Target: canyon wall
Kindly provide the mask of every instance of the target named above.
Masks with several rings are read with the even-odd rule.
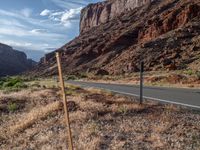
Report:
[[[25,71],[32,68],[32,67],[37,63],[30,59],[27,59],[27,57],[25,53],[17,50],[15,50],[11,47],[7,45],[3,44],[0,43],[0,77],[3,76],[12,75],[16,75]]]
[[[145,5],[149,5],[152,1],[156,1],[154,0],[108,0],[106,1],[94,4],[91,4],[84,8],[81,13],[80,27],[80,31],[81,33],[95,26],[97,26],[103,23],[105,23],[120,15],[127,12],[128,11],[130,11],[137,7],[139,7]]]

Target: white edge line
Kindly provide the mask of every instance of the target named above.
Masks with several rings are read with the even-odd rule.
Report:
[[[147,99],[154,100],[164,102],[173,104],[180,105],[188,107],[196,108],[200,109],[200,106],[198,106],[187,104],[182,103],[178,102],[171,101],[167,100],[161,99],[150,97],[145,96],[143,97]],[[129,95],[133,96],[140,97],[139,95],[135,94],[134,94],[123,92],[113,90],[109,90],[110,91],[123,94]],[[109,89],[105,89],[107,90]]]
[[[144,96],[144,98],[157,101],[169,103],[173,104],[180,105],[184,106],[189,107],[200,109],[200,106],[198,106],[187,104],[182,103],[178,102],[171,101],[167,100],[161,99],[150,97]],[[141,97],[139,95],[125,92],[118,91],[114,90],[106,89],[98,87],[93,86],[89,86],[83,85],[86,87],[91,87],[99,89],[107,90],[113,92],[122,94],[129,95],[137,97]],[[81,85],[80,83],[79,85]]]

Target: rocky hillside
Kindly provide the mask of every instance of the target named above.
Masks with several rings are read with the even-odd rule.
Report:
[[[22,52],[15,50],[11,47],[7,45],[3,44],[0,43],[0,76],[15,75],[27,70],[33,67],[33,66],[37,63],[33,61],[29,59],[28,60],[26,54],[23,52]]]
[[[94,4],[84,8],[81,15],[82,21],[81,34],[76,38],[56,51],[61,51],[64,71],[65,73],[86,72],[95,72],[99,70],[104,70],[111,74],[119,74],[139,71],[140,60],[143,59],[146,71],[159,70],[170,70],[185,69],[189,68],[195,70],[200,70],[200,0],[156,0],[150,3],[144,4],[140,7],[135,6],[141,6],[135,4],[131,10],[125,8],[124,4],[128,0],[122,0],[118,2],[118,0],[111,1]],[[40,75],[50,75],[55,74],[57,70],[54,52],[46,55],[41,61],[38,67],[33,71]],[[108,6],[108,3],[114,6],[115,3],[122,4],[124,12],[116,13],[116,16],[110,12],[112,9],[106,13],[99,13],[98,9],[107,10]],[[95,25],[90,19],[96,16],[109,16],[109,20],[97,22],[98,18]],[[85,25],[84,22],[88,22]]]

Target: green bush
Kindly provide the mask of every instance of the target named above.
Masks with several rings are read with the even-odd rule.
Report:
[[[4,82],[0,80],[0,87],[2,87]]]
[[[14,88],[27,88],[28,86],[22,82],[20,82],[16,83],[13,87]]]
[[[197,70],[196,75],[199,81],[200,79],[200,71],[198,71]]]
[[[0,89],[3,90],[11,91],[14,90],[18,90],[22,88],[27,88],[27,86],[21,78],[17,77],[8,77],[4,78],[0,78]]]
[[[16,103],[10,103],[9,105],[8,103],[8,108],[9,112],[15,112],[17,109],[18,108]]]
[[[188,70],[184,72],[188,75],[193,75],[194,74],[193,70]]]

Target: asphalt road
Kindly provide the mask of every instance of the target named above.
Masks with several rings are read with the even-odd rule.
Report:
[[[159,102],[169,103],[186,106],[189,107],[200,109],[200,89],[190,89],[174,88],[154,87],[144,87],[144,98],[152,100],[161,101]],[[116,84],[98,83],[89,82],[77,81],[66,81],[69,83],[82,86],[83,87],[93,87],[107,90],[118,93],[131,96],[136,96],[137,98],[140,94],[140,90],[139,86],[135,85]]]

